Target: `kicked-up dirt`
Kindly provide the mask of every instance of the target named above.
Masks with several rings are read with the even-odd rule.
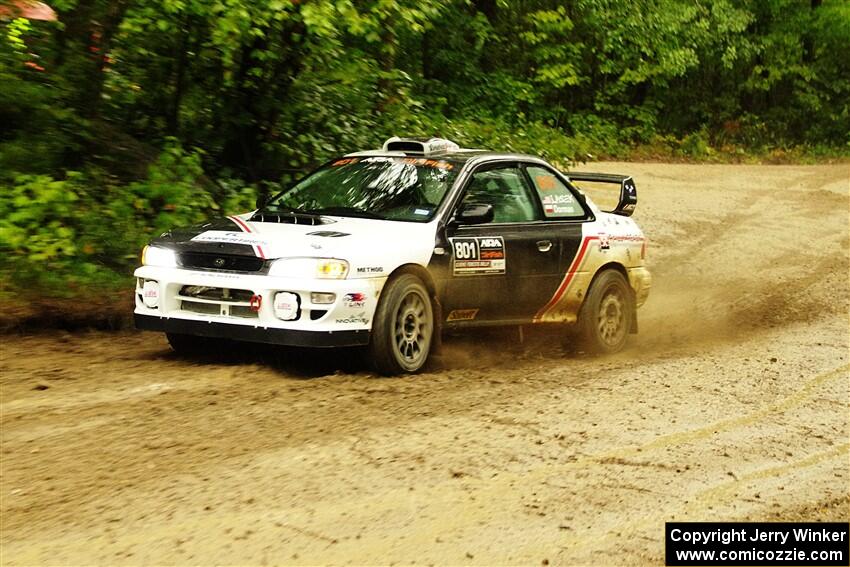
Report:
[[[390,379],[377,377],[351,352],[315,352],[254,347],[208,360],[180,359],[159,335],[126,333],[44,334],[1,338],[0,561],[4,564],[483,564],[663,564],[664,521],[785,520],[848,520],[850,516],[850,234],[850,166],[760,166],[615,164],[581,168],[634,174],[641,198],[635,217],[649,237],[654,288],[626,352],[599,359],[562,350],[560,337],[528,330],[523,345],[513,330],[447,338],[443,356],[423,375]]]

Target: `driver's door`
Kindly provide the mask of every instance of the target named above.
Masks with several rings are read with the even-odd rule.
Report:
[[[466,225],[449,224],[447,230],[449,263],[444,295],[442,299],[444,320],[448,323],[502,322],[507,323],[530,321],[545,300],[553,294],[560,282],[559,263],[561,241],[544,223],[541,207],[518,163],[500,163],[481,166],[470,176],[457,208],[472,203],[493,205],[494,219],[489,223]]]

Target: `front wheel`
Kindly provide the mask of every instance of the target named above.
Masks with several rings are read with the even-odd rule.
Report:
[[[411,274],[404,274],[389,281],[384,290],[374,318],[369,353],[372,365],[377,372],[387,375],[415,372],[422,368],[428,358],[432,342],[434,326],[432,305],[427,289],[419,278]]]
[[[624,347],[632,324],[635,311],[633,294],[624,276],[616,270],[606,270],[596,278],[580,310],[578,320],[578,332],[582,345],[591,352],[607,354],[619,352]]]

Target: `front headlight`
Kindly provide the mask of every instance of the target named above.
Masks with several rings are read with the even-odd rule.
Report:
[[[311,279],[346,279],[350,265],[344,260],[324,258],[288,258],[275,261],[270,265],[269,276]]]
[[[156,246],[147,246],[143,249],[142,256],[142,264],[148,266],[171,268],[177,268],[177,261],[175,252],[169,249]]]

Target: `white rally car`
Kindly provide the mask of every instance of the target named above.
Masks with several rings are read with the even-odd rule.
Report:
[[[381,150],[352,153],[327,163],[284,192],[259,202],[255,211],[165,233],[144,249],[142,266],[136,270],[135,325],[140,329],[165,332],[175,351],[198,352],[210,348],[215,338],[309,347],[364,346],[376,371],[387,374],[417,371],[423,366],[443,329],[490,325],[569,324],[586,347],[597,352],[616,352],[624,346],[629,332],[637,332],[636,310],[647,298],[651,281],[645,262],[646,243],[643,233],[630,217],[638,200],[633,179],[623,175],[561,173],[542,160],[531,156],[462,149],[445,139],[390,138]],[[577,180],[617,184],[620,202],[612,212],[603,212],[572,183]]]

